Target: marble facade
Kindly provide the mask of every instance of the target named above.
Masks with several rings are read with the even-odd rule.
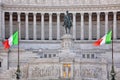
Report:
[[[51,79],[62,80],[66,79],[77,80],[110,80],[111,78],[110,74],[111,68],[111,44],[105,45],[98,47],[92,46],[93,42],[100,38],[106,33],[113,27],[113,33],[114,59],[116,76],[116,80],[120,80],[120,61],[119,63],[120,57],[120,5],[120,0],[0,0],[0,80],[16,80],[16,75],[15,75],[17,63],[17,46],[12,46],[10,49],[11,51],[8,59],[8,51],[3,48],[1,40],[8,38],[16,31],[18,27],[20,28],[19,33],[20,31],[20,62],[21,76],[21,80],[47,80]],[[62,27],[63,23],[63,17],[66,10],[69,10],[72,18],[73,26],[71,30],[71,35],[65,35],[64,28]],[[20,22],[19,24],[16,22]]]
[[[22,66],[21,67],[21,80],[46,80],[55,79],[60,80],[64,79],[79,80],[108,80],[107,77],[107,61],[102,58],[95,58],[94,56],[92,60],[88,60],[84,59],[78,57],[76,53],[73,53],[72,49],[74,42],[73,44],[73,39],[72,39],[70,34],[65,34],[62,38],[61,46],[62,46],[60,50],[62,50],[57,57],[49,58],[40,58],[38,57],[30,60],[26,65]],[[3,79],[6,77],[5,74],[9,75],[8,78],[9,79],[15,79],[15,69],[12,68],[12,69],[7,72],[2,74],[1,77],[1,79],[5,80]],[[4,76],[2,76],[3,74]]]

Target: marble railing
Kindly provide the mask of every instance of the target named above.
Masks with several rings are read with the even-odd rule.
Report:
[[[69,6],[74,5],[72,6],[77,5],[101,5],[116,4],[120,4],[120,0],[2,0],[2,3],[7,4],[12,4],[13,6],[13,4],[17,5],[15,4],[20,5],[38,5],[39,3],[39,6]]]

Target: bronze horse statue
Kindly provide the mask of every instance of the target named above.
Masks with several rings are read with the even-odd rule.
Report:
[[[64,17],[64,22],[63,26],[65,27],[66,33],[66,34],[69,33],[70,34],[70,30],[72,26],[72,23],[71,18],[68,12],[69,11],[66,11],[66,15]],[[69,31],[69,32],[67,31],[68,29]]]

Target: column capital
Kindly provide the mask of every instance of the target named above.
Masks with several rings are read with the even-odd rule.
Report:
[[[30,12],[25,12],[25,15],[28,15],[29,13]]]
[[[79,13],[82,15],[84,15],[84,12]]]
[[[37,13],[38,12],[34,12],[33,15],[36,15]]]
[[[41,13],[39,14],[44,15],[46,13]]]
[[[113,11],[113,14],[117,14],[117,11]]]
[[[6,13],[6,11],[2,11],[2,13]]]
[[[108,15],[109,12],[105,12],[105,15]]]
[[[92,12],[87,13],[91,16],[92,14]]]
[[[10,15],[14,14],[12,13],[14,12],[9,12]]]
[[[43,15],[46,13],[42,12],[39,14]]]
[[[18,18],[18,22],[20,22],[20,14],[22,13],[18,12],[17,14]]]
[[[17,15],[20,15],[21,13],[22,12],[17,12]]]
[[[71,13],[75,16],[77,14],[75,13]]]
[[[97,15],[100,15],[101,12],[96,12]]]
[[[50,17],[53,13],[49,13]]]
[[[59,16],[61,13],[55,13]]]

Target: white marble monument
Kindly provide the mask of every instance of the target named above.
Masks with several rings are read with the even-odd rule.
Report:
[[[114,63],[116,75],[116,80],[120,80],[120,37],[120,0],[0,0],[0,40],[9,38],[19,27],[20,47],[20,68],[22,73],[21,80],[32,80],[55,79],[63,79],[69,78],[72,80],[111,80],[110,72],[111,70],[111,44],[96,47],[92,45],[93,43],[104,35],[113,27],[113,35],[114,57]],[[15,74],[17,63],[17,46],[12,46],[11,51],[8,59],[8,52],[3,48],[2,42],[0,42],[0,80],[15,80]],[[73,27],[71,29],[71,35],[65,34],[64,36],[64,30],[62,26],[63,24],[63,17],[66,10],[69,10],[72,18]],[[19,20],[20,24],[18,26],[17,23]],[[62,36],[62,41],[61,39]],[[9,66],[9,71],[8,69]]]
[[[59,57],[63,58],[64,57],[69,58],[70,57],[75,58],[76,53],[73,52],[73,46],[74,48],[73,43],[74,42],[72,36],[70,34],[66,34],[64,35],[63,35],[61,44],[61,48],[60,52]]]
[[[78,57],[76,53],[74,53],[74,43],[73,39],[70,34],[66,34],[62,36],[61,49],[59,49],[59,55],[57,57],[45,58],[39,58],[37,53],[35,57],[35,53],[34,55],[34,59],[33,57],[28,57],[31,58],[27,60],[29,60],[24,66],[20,66],[21,72],[21,80],[52,80],[50,79],[61,80],[67,79],[74,80],[108,80],[107,71],[107,61],[105,59],[101,58],[86,59]],[[16,68],[11,67],[10,69],[1,74],[0,75],[0,80],[15,80],[16,76],[15,74],[16,70]],[[25,56],[25,54],[24,51],[21,51],[21,55],[24,56]],[[24,61],[24,57],[23,59],[22,57],[20,62],[22,63]],[[32,56],[33,54],[33,53],[31,54]],[[13,61],[12,65],[14,63]],[[24,54],[22,54],[23,52]],[[28,54],[30,55],[30,53]],[[22,58],[23,60],[22,62]]]

